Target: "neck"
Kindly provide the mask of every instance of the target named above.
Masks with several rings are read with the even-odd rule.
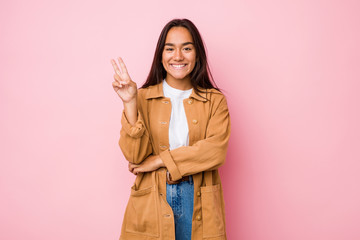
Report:
[[[175,79],[171,77],[170,78],[168,74],[165,79],[168,85],[174,88],[181,90],[188,90],[192,88],[191,81],[190,82],[190,77],[187,77],[183,79]]]

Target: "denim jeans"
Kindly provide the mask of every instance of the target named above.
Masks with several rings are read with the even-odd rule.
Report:
[[[192,176],[188,176],[190,177],[189,181],[185,181],[177,184],[172,184],[170,185],[166,183],[166,193],[167,201],[173,210],[175,223],[175,232],[176,240],[191,240],[192,225],[193,207],[193,200],[194,196],[193,195],[194,189],[193,180]]]

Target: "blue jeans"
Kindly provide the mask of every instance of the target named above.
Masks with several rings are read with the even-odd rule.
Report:
[[[172,184],[170,185],[166,183],[166,193],[167,201],[173,210],[175,223],[175,240],[191,240],[192,225],[193,207],[193,200],[194,196],[193,195],[194,189],[193,180],[192,176],[188,176],[190,177],[189,181],[181,182],[177,184]]]

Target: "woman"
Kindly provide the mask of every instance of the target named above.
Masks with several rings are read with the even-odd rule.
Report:
[[[210,239],[215,240],[226,239],[224,205],[222,189],[218,169],[224,163],[230,132],[230,118],[225,97],[214,85],[208,66],[204,45],[198,30],[192,22],[186,19],[174,19],[163,28],[158,41],[150,73],[144,85],[138,90],[136,83],[132,81],[121,58],[118,58],[120,69],[114,59],[111,61],[115,71],[113,87],[123,102],[124,110],[122,115],[119,145],[125,157],[129,162],[129,171],[136,175],[135,182],[131,189],[130,198],[125,212],[120,240],[136,239],[153,240],[158,239],[171,240]]]

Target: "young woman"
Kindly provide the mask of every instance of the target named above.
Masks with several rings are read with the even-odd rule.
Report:
[[[118,57],[119,67],[113,58],[111,61],[115,71],[113,87],[123,102],[124,110],[122,115],[119,145],[125,157],[129,162],[129,171],[137,176],[132,187],[122,226],[120,240],[138,239],[149,240],[161,239],[192,240],[202,239],[221,240],[226,239],[224,203],[221,183],[218,168],[224,163],[230,134],[230,119],[225,96],[216,88],[209,70],[203,41],[195,25],[187,19],[174,19],[165,26],[160,35],[149,75],[143,86],[138,90],[136,83],[132,81],[122,59]]]

